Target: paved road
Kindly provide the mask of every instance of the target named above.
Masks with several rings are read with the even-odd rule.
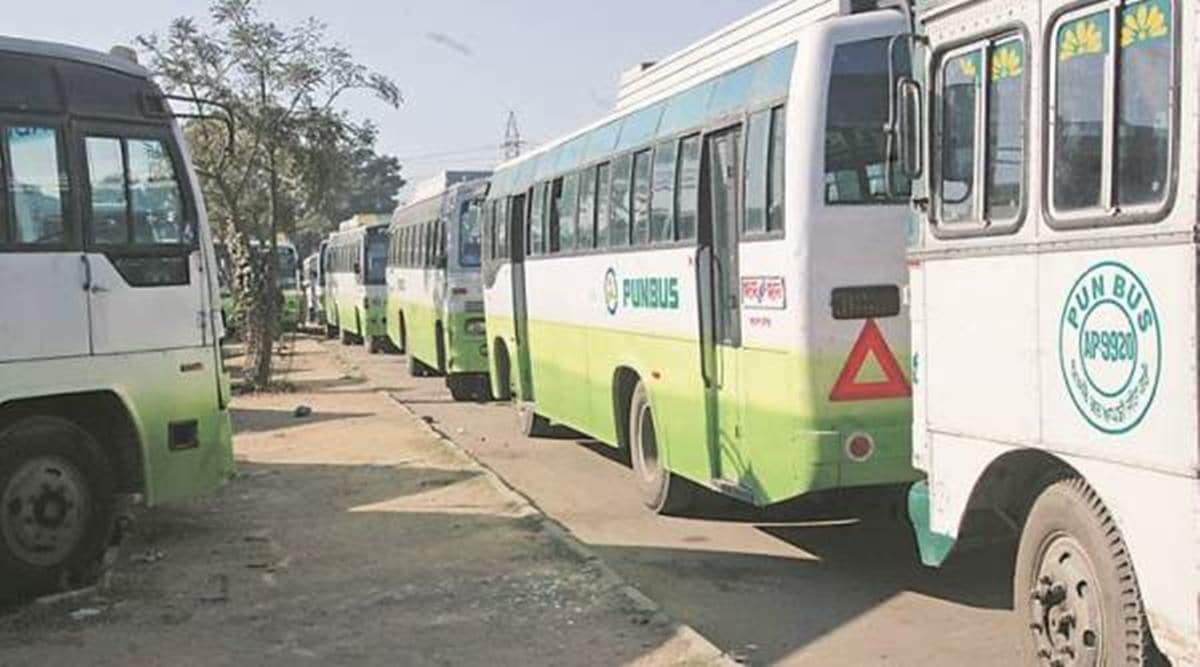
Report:
[[[425,417],[600,554],[608,564],[677,619],[692,626],[724,650],[753,664],[1016,665],[1007,555],[999,549],[954,560],[945,570],[931,571],[919,566],[907,525],[900,521],[840,522],[800,522],[783,510],[766,516],[716,502],[703,519],[657,517],[644,510],[637,499],[631,470],[606,447],[572,439],[527,439],[520,434],[516,414],[511,405],[454,404],[440,379],[410,379],[401,356],[369,356],[358,347],[341,352],[364,376]]]

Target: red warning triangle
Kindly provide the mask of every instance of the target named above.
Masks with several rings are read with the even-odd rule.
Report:
[[[830,402],[843,402],[905,398],[911,396],[911,388],[894,356],[884,339],[882,333],[874,320],[867,321],[847,360],[843,369],[832,390],[830,397]],[[886,379],[882,381],[862,383],[856,381],[869,355],[873,354]]]

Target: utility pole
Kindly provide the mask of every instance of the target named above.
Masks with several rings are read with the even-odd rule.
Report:
[[[520,156],[525,142],[521,138],[516,116],[515,111],[510,111],[507,122],[504,141],[502,145],[504,159],[509,160]]]

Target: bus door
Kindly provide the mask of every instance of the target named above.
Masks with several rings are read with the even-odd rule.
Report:
[[[742,476],[747,470],[742,444],[741,376],[740,371],[741,325],[739,277],[738,234],[741,205],[741,128],[737,127],[708,135],[705,140],[702,219],[700,234],[700,259],[698,263],[701,312],[701,341],[710,459],[713,470],[713,482],[736,496],[742,485]]]
[[[518,390],[518,398],[523,401],[534,400],[528,329],[528,307],[526,293],[525,260],[526,248],[526,222],[528,211],[528,200],[525,194],[512,196],[510,201],[509,230],[508,237],[511,251],[512,299],[513,307],[514,329],[516,339],[515,362],[517,366]]]
[[[0,118],[0,183],[9,182],[0,192],[0,284],[3,290],[4,317],[0,318],[0,362],[89,355],[90,343],[86,294],[81,288],[85,279],[81,255],[72,240],[77,237],[67,194],[64,134],[61,127],[42,121],[7,116]]]
[[[205,280],[198,236],[198,208],[184,184],[185,165],[169,131],[92,125],[83,129],[82,147],[87,174],[84,200],[86,284],[89,295],[94,353],[99,355],[205,346],[210,339],[206,314]]]

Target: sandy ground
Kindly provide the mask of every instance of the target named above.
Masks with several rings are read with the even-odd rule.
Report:
[[[286,380],[295,385],[296,393],[240,397],[235,404],[239,476],[216,496],[181,505],[141,511],[108,585],[95,592],[0,612],[0,665],[208,665],[265,664],[511,665],[711,664],[720,660],[714,648],[655,609],[519,497],[398,405],[389,395],[312,339],[300,338],[284,362]],[[311,406],[313,414],[301,420],[292,414],[297,405]]]

